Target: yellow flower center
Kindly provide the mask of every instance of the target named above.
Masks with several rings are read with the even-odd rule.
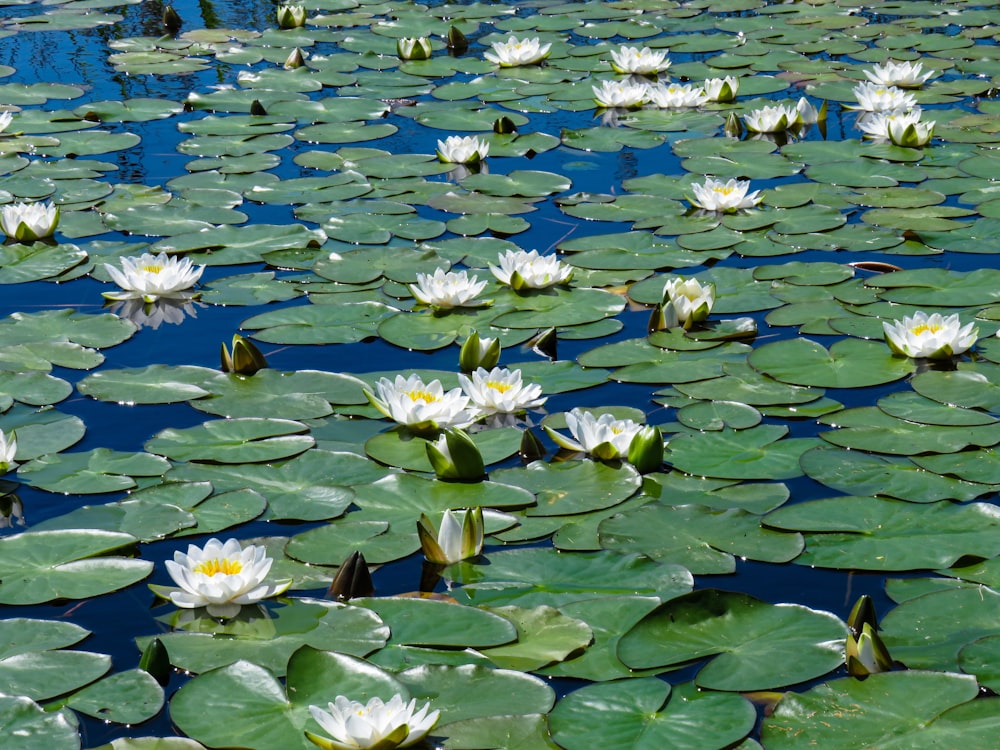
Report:
[[[938,325],[922,324],[913,327],[910,332],[916,336],[920,336],[926,333],[936,334],[941,330],[942,326]]]
[[[735,187],[731,186],[718,186],[713,188],[713,191],[718,194],[729,195],[735,191]]]
[[[152,264],[148,265],[141,266],[141,270],[147,273],[151,273],[158,274],[163,270],[163,266],[156,264]]]
[[[208,576],[213,576],[219,574],[230,575],[239,574],[242,570],[242,563],[238,560],[213,558],[213,559],[203,561],[196,565],[193,570],[197,573],[202,573]]]
[[[434,394],[425,390],[414,389],[405,393],[413,400],[416,401],[421,401],[428,403],[436,402],[440,399]]]
[[[509,383],[503,381],[491,380],[486,382],[486,386],[491,389],[498,391],[501,393],[505,393],[512,389],[513,386]]]

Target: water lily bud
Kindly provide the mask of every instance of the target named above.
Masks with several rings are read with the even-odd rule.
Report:
[[[180,29],[182,25],[182,19],[172,5],[168,5],[163,9],[162,18],[162,23],[164,28],[168,33],[173,34],[177,33]]]
[[[531,341],[533,351],[553,361],[557,359],[557,330],[553,327],[543,331]]]
[[[423,513],[417,523],[418,534],[423,552],[429,561],[445,565],[453,564],[479,555],[482,550],[484,538],[484,524],[482,507],[477,507],[472,509],[460,510],[445,510],[440,527],[436,529],[433,522]]]
[[[663,465],[663,451],[664,445],[661,430],[656,426],[645,425],[637,431],[628,447],[627,459],[637,471],[643,474],[660,470]]]
[[[254,343],[238,334],[234,334],[232,341],[232,357],[227,349],[224,342],[221,345],[221,368],[223,372],[229,372],[242,375],[252,375],[268,366],[266,360]]]
[[[289,29],[301,27],[305,25],[307,15],[307,11],[303,5],[291,4],[285,4],[278,7],[276,13],[276,18],[279,28],[284,29]]]
[[[524,462],[530,462],[543,459],[547,452],[543,444],[531,429],[524,429],[522,436],[519,451],[519,455]]]
[[[464,372],[474,372],[477,368],[491,369],[497,365],[501,351],[501,345],[498,338],[482,338],[474,331],[460,348],[459,359],[460,369]]]
[[[517,132],[516,126],[512,119],[506,116],[503,116],[494,121],[493,128],[494,133],[501,134],[511,134]]]
[[[290,70],[302,67],[305,65],[305,59],[301,49],[296,46],[283,63],[283,69]]]
[[[427,456],[433,467],[438,479],[456,481],[479,481],[485,476],[485,466],[480,450],[468,435],[462,430],[450,428],[443,431],[436,441],[425,443]]]
[[[249,114],[255,116],[263,116],[267,115],[267,111],[260,101],[255,98],[251,103],[250,107]]]
[[[342,563],[328,591],[328,597],[343,601],[353,598],[373,596],[375,590],[368,567],[363,554],[359,551],[355,551]]]
[[[162,642],[159,638],[154,638],[147,646],[140,659],[138,667],[152,676],[162,686],[166,686],[170,681],[171,667],[167,651]]]
[[[425,60],[430,58],[432,53],[432,47],[430,41],[426,37],[406,38],[397,39],[397,55],[402,60]]]
[[[454,25],[449,28],[447,35],[447,46],[451,53],[456,56],[464,54],[467,50],[469,45],[467,37]]]
[[[22,501],[17,494],[9,492],[0,496],[0,529],[8,528],[12,528],[25,525],[24,510]],[[16,483],[2,483],[16,486]]]
[[[892,668],[892,659],[880,637],[871,625],[866,622],[863,626],[860,635],[856,637],[852,634],[848,634],[845,645],[845,661],[848,672],[853,676],[862,677],[872,674],[888,671]]]
[[[726,120],[724,128],[724,132],[727,137],[738,138],[743,134],[743,125],[741,120],[735,112],[730,112]]]

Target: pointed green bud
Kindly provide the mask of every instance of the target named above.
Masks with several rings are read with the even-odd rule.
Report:
[[[517,132],[516,125],[510,117],[506,116],[503,116],[494,121],[493,128],[494,133],[501,134],[512,134]]]
[[[307,12],[304,6],[299,4],[285,4],[277,6],[276,15],[276,20],[280,29],[290,29],[304,26],[307,16]]]
[[[170,34],[176,34],[180,29],[182,25],[182,19],[171,4],[163,8],[162,19],[162,23],[165,30]]]
[[[675,309],[669,302],[665,303],[656,303],[651,313],[647,328],[648,332],[652,333],[656,331],[667,330],[677,327],[679,323]]]
[[[523,461],[528,462],[539,460],[545,457],[547,451],[542,443],[530,428],[527,428],[523,431],[519,450],[519,455]]]
[[[296,47],[287,57],[283,64],[283,69],[290,70],[300,68],[305,65],[305,58],[301,49]]]
[[[739,138],[743,132],[743,126],[742,122],[735,112],[730,112],[725,122],[724,131],[725,135],[734,138]]]
[[[459,359],[459,367],[463,372],[470,373],[481,367],[488,370],[494,368],[499,361],[501,350],[501,345],[498,338],[482,338],[474,330],[460,348]]]
[[[449,50],[455,55],[463,55],[468,49],[469,44],[465,35],[454,25],[449,28],[447,35],[447,45]]]
[[[342,563],[328,590],[328,597],[343,601],[355,598],[372,596],[375,592],[369,569],[363,554],[359,551],[355,551]]]
[[[223,372],[229,372],[242,375],[252,375],[268,366],[266,360],[254,343],[238,334],[234,334],[232,341],[232,355],[227,351],[224,341],[221,346],[221,368]]]
[[[627,457],[628,462],[632,464],[634,468],[642,474],[658,471],[663,468],[663,461],[664,445],[661,430],[656,426],[646,425],[637,432],[629,445]]]
[[[438,479],[449,481],[481,481],[485,474],[485,468],[481,452],[474,442],[463,430],[449,428],[442,431],[436,441],[428,441],[425,445],[427,456]]]
[[[171,672],[171,667],[168,653],[160,638],[154,638],[147,646],[141,656],[138,667],[152,676],[161,686],[165,686],[169,683]]]
[[[423,513],[417,523],[417,528],[422,550],[429,561],[444,565],[450,565],[479,555],[482,550],[484,538],[484,523],[482,507],[463,510],[446,510],[443,514],[440,527],[436,528],[428,516]]]

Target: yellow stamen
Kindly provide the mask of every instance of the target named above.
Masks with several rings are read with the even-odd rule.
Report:
[[[197,573],[202,573],[209,576],[213,576],[219,574],[230,575],[239,574],[242,570],[242,564],[239,560],[212,558],[214,559],[202,561],[194,567],[193,571]]]
[[[491,380],[486,382],[486,386],[491,389],[498,391],[501,393],[505,393],[512,389],[512,384],[503,381]]]
[[[719,193],[725,195],[729,195],[735,191],[735,187],[731,186],[720,186],[713,188],[714,192]]]
[[[415,389],[405,393],[413,400],[416,401],[423,401],[426,403],[436,402],[440,400],[435,394],[425,390],[419,390]]]
[[[930,333],[934,334],[939,332],[943,326],[938,325],[922,324],[912,328],[910,332],[916,336],[920,336],[926,333]]]
[[[157,265],[147,265],[143,266],[139,269],[145,272],[157,274],[163,270],[163,266]]]

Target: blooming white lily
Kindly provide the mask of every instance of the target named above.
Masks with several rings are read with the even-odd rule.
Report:
[[[884,86],[867,82],[862,82],[853,88],[853,92],[858,102],[856,109],[872,112],[881,112],[913,109],[916,105],[916,99],[914,95],[894,86]]]
[[[744,209],[754,208],[762,199],[759,189],[748,194],[750,182],[746,180],[729,179],[726,183],[706,176],[704,184],[692,184],[692,190],[695,196],[690,202],[696,207],[704,210],[731,213]]]
[[[702,84],[702,88],[708,100],[722,103],[734,101],[739,88],[739,79],[734,76],[727,76],[723,78],[714,78],[706,80]]]
[[[796,125],[799,117],[799,110],[794,106],[782,104],[767,106],[749,112],[744,115],[744,123],[748,130],[759,133],[771,133],[782,132]]]
[[[169,599],[178,607],[189,609],[205,606],[210,616],[226,618],[235,616],[243,605],[248,605],[286,591],[292,583],[291,579],[268,585],[263,583],[274,561],[268,557],[264,546],[250,545],[243,549],[237,539],[230,539],[223,543],[213,537],[201,548],[190,544],[186,554],[180,551],[174,552],[174,559],[164,562],[168,572],[179,588],[168,590]]]
[[[8,238],[21,242],[31,242],[49,237],[53,234],[58,223],[61,210],[51,202],[45,203],[38,202],[32,203],[16,202],[3,206],[0,210],[0,228]]]
[[[488,371],[484,368],[479,368],[471,374],[471,378],[462,374],[458,375],[459,383],[472,402],[485,416],[500,413],[516,413],[524,410],[538,408],[546,401],[546,397],[541,397],[542,389],[539,384],[523,384],[521,369],[512,370],[496,367]]]
[[[16,434],[12,431],[9,436],[0,429],[0,473],[4,473],[14,470],[18,465],[15,460],[17,450]]]
[[[13,113],[9,111],[0,112],[0,134],[9,126],[13,119]]]
[[[284,29],[298,28],[304,26],[307,16],[307,12],[304,6],[300,4],[283,4],[278,6],[276,13],[276,18],[279,28]]]
[[[429,561],[440,564],[449,565],[478,556],[482,551],[484,540],[484,525],[482,507],[466,510],[445,510],[439,528],[435,529],[433,522],[423,513],[417,523],[422,550]]]
[[[493,42],[492,47],[493,52],[484,52],[484,57],[489,61],[502,67],[513,67],[536,64],[544,60],[550,53],[551,43],[541,44],[539,38],[521,39],[511,35],[506,42]]]
[[[886,122],[888,138],[894,145],[913,148],[927,145],[933,137],[933,132],[936,121],[920,121],[920,110],[915,110],[915,116],[887,118]]]
[[[158,255],[146,253],[138,257],[121,258],[121,269],[106,263],[105,268],[111,278],[124,291],[116,292],[103,292],[104,297],[111,300],[142,299],[149,304],[161,298],[174,299],[189,299],[198,295],[187,291],[201,278],[205,265],[195,267],[189,258],[180,259],[168,256],[165,252]]]
[[[559,445],[569,450],[585,452],[601,460],[623,459],[627,457],[630,445],[643,426],[629,419],[616,419],[612,414],[603,414],[596,418],[593,413],[575,408],[566,414],[566,423],[573,437],[570,439],[545,426],[546,433]]]
[[[425,60],[431,57],[432,49],[430,41],[425,37],[407,38],[405,37],[397,40],[397,55],[402,60]]]
[[[630,80],[615,81],[605,80],[598,86],[592,86],[595,101],[599,108],[636,108],[642,105],[647,99],[647,86]]]
[[[663,294],[663,301],[665,305],[668,301],[676,313],[679,322],[686,328],[707,318],[714,304],[715,294],[715,285],[711,283],[702,284],[695,278],[686,279],[679,277],[674,277],[665,283]]]
[[[528,251],[521,250],[513,251],[509,250],[499,256],[499,267],[489,264],[490,270],[499,281],[517,290],[526,288],[535,289],[545,288],[568,281],[573,273],[572,267],[562,263],[554,256],[541,256],[536,250]]]
[[[440,161],[445,163],[466,164],[477,164],[489,154],[489,142],[474,136],[460,136],[454,135],[448,137],[443,141],[437,140],[437,154]]]
[[[890,60],[882,65],[875,65],[872,71],[866,70],[862,71],[869,81],[879,86],[894,86],[902,88],[919,88],[936,72],[932,70],[922,74],[922,62],[897,62]]]
[[[611,50],[611,67],[617,72],[623,74],[654,75],[669,68],[671,61],[666,59],[667,50],[654,51],[647,47],[639,48],[627,46],[623,46],[618,50]]]
[[[445,393],[440,380],[435,380],[425,383],[417,374],[412,374],[407,378],[397,374],[392,381],[383,377],[376,384],[376,394],[365,391],[370,403],[384,415],[416,432],[426,432],[448,427],[465,427],[474,422],[478,415],[476,408],[469,408],[469,397],[463,393],[461,388],[455,388]]]
[[[437,722],[440,711],[429,712],[430,702],[416,710],[416,698],[404,703],[401,694],[396,694],[387,703],[375,696],[364,704],[339,695],[325,709],[311,704],[309,710],[313,718],[330,737],[325,737],[306,731],[306,737],[312,742],[325,750],[390,750],[397,747],[408,747],[421,741]]]
[[[659,108],[690,108],[700,106],[708,101],[708,97],[702,88],[693,84],[683,84],[672,83],[668,85],[660,84],[647,86],[646,97],[649,102]]]
[[[938,313],[928,314],[917,310],[912,316],[904,316],[903,321],[883,322],[883,328],[886,342],[894,353],[913,358],[944,359],[963,353],[974,345],[978,336],[978,330],[973,322],[962,326],[957,313],[945,317]]]
[[[415,299],[424,304],[440,309],[446,309],[463,306],[479,306],[482,302],[474,303],[474,299],[486,286],[486,281],[479,281],[477,276],[471,276],[464,270],[457,272],[445,272],[441,267],[432,274],[417,273],[417,283],[408,286]]]

